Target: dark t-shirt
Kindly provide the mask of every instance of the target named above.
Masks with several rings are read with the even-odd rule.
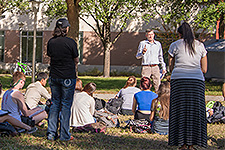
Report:
[[[50,77],[54,78],[69,79],[74,79],[76,78],[75,65],[74,58],[78,57],[78,53],[77,46],[76,42],[72,39],[68,37],[53,37],[48,41],[47,50],[47,55],[51,58],[50,63]]]

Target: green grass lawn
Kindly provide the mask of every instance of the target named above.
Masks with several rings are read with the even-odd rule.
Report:
[[[97,89],[96,93],[111,93],[116,94],[125,84],[128,77],[115,77],[105,78],[101,77],[83,76],[78,77],[82,80],[83,84],[83,86],[88,83],[91,82],[92,82],[96,83],[97,87]],[[223,83],[221,82],[216,82],[208,81],[210,82],[205,82],[206,88],[206,95],[222,95],[222,87]],[[11,87],[10,86],[11,82],[12,82],[11,75],[0,75],[0,80],[3,86],[3,89],[6,90]],[[24,87],[24,90],[31,82],[31,78],[29,77],[26,78],[26,83]],[[140,80],[140,78],[137,78],[138,84],[137,82],[137,86],[139,86]],[[151,90],[153,90],[154,92],[154,90],[153,86]],[[47,86],[49,86],[48,84]]]
[[[51,150],[55,149],[60,150],[64,150],[87,149],[119,149],[117,150],[123,149],[127,150],[134,149],[158,149],[156,150],[163,149],[169,149],[173,150],[178,148],[175,146],[168,146],[168,135],[150,134],[149,133],[143,134],[139,134],[131,132],[127,129],[119,128],[108,128],[106,133],[71,133],[75,138],[73,141],[63,142],[59,140],[54,141],[50,141],[46,140],[47,125],[43,128],[39,128],[39,130],[31,135],[23,134],[17,137],[0,137],[0,149],[7,149],[12,150],[10,149],[27,150]],[[215,125],[208,124],[208,142],[207,140],[208,145],[207,149],[213,150],[218,149],[225,149],[225,124],[213,124]],[[125,126],[125,123],[122,122],[129,119],[133,119],[133,116],[118,116],[121,123],[121,127]],[[200,150],[204,148],[195,147]]]
[[[46,123],[44,128],[39,128],[39,130],[31,135],[21,134],[21,136],[13,137],[0,137],[0,149],[4,149],[35,150],[54,150],[52,149],[60,150],[89,149],[123,149],[127,150],[134,149],[177,149],[177,147],[172,147],[168,146],[168,135],[150,134],[140,134],[134,133],[126,129],[120,128],[108,128],[106,133],[94,133],[96,134],[88,133],[71,133],[76,138],[72,141],[66,142],[58,141],[50,141],[46,140],[47,125],[47,121],[43,121]],[[128,77],[116,77],[106,78],[96,77],[80,76],[81,80],[83,81],[83,85],[89,82],[93,82],[97,84],[97,93],[117,93],[124,85]],[[207,134],[208,136],[208,145],[207,149],[225,149],[225,124],[208,124]],[[206,94],[215,95],[221,95],[222,83],[212,82],[206,82]],[[3,85],[4,90],[10,88],[11,79],[11,75],[1,75],[0,80]],[[121,123],[120,127],[124,127],[126,124],[123,122],[129,119],[133,119],[133,116],[118,116]],[[31,82],[31,78],[27,76],[27,81],[25,87]],[[138,78],[138,86],[139,84],[140,78]],[[198,150],[203,148],[197,147]],[[224,106],[225,102],[222,102]]]

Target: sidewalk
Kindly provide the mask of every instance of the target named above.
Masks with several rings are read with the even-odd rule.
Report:
[[[107,99],[114,98],[116,94],[94,94],[94,98],[95,97],[103,99]],[[206,101],[224,101],[224,100],[223,96],[210,96],[206,95],[206,99],[205,97]]]

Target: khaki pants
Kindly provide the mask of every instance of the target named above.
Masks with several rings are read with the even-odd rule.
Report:
[[[154,67],[148,66],[142,66],[142,77],[147,77],[151,79],[152,79],[153,85],[155,89],[155,92],[157,92],[159,88],[160,82],[161,84],[160,77],[160,72],[158,64],[157,66],[152,66]]]

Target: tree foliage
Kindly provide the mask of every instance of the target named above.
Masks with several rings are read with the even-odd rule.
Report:
[[[45,1],[47,9],[45,12],[45,13],[48,17],[49,21],[49,23],[55,19],[62,17],[65,17],[67,14],[67,4],[65,0],[47,0]]]
[[[24,11],[29,9],[29,1],[23,0],[0,0],[0,15],[1,17],[3,13],[7,11],[9,11],[14,12],[12,11],[19,13],[24,13]]]
[[[141,1],[139,0],[81,0],[80,4],[82,9],[81,8],[82,15],[79,17],[85,22],[93,29],[100,39],[104,48],[104,75],[105,77],[109,77],[110,69],[110,51],[113,44],[117,41],[127,24],[127,21],[133,19],[136,15],[138,11]],[[111,28],[112,26],[116,26],[118,31],[117,35],[112,39],[111,34]],[[87,21],[86,17],[90,17],[94,20],[95,24],[94,25]]]

